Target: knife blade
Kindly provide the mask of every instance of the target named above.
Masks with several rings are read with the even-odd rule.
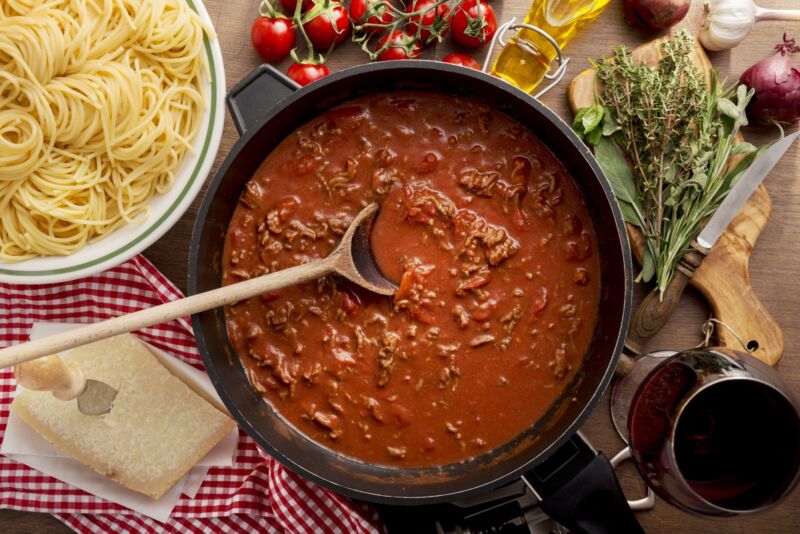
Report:
[[[695,242],[702,248],[710,250],[756,189],[790,147],[800,134],[799,131],[780,139],[758,156],[743,174],[727,195],[698,236]]]

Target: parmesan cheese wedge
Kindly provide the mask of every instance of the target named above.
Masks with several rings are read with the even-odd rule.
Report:
[[[73,362],[79,365],[87,377],[107,383],[119,391],[109,413],[101,416],[88,416],[79,412],[75,401],[59,401],[49,393],[22,389],[12,403],[12,410],[24,421],[57,448],[101,474],[132,490],[157,499],[170,489],[187,471],[213,448],[235,425],[234,421],[214,407],[166,369],[147,348],[132,335],[126,334],[75,349],[64,357],[65,362]]]

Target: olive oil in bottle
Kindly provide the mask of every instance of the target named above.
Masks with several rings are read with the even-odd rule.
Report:
[[[557,54],[556,50],[548,40],[535,31],[524,28],[503,47],[491,70],[502,78],[529,93],[541,82],[551,63]],[[597,18],[612,0],[534,0],[525,19],[525,23],[539,28],[546,32],[563,48],[575,34]]]

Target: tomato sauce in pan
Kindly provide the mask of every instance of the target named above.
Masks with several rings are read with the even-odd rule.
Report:
[[[286,420],[312,439],[336,451],[368,462],[401,466],[435,466],[464,460],[496,449],[535,423],[561,394],[581,365],[595,328],[600,292],[599,268],[594,231],[580,192],[560,163],[533,134],[512,119],[477,102],[441,94],[409,91],[373,95],[346,102],[302,126],[275,148],[245,187],[228,229],[223,258],[224,285],[324,257],[332,251],[354,216],[369,202],[379,202],[382,209],[371,234],[375,256],[386,276],[400,283],[395,298],[379,297],[333,276],[243,302],[226,308],[228,334],[254,386]]]

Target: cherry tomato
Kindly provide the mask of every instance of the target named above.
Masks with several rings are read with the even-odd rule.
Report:
[[[419,11],[426,11],[421,15],[417,15],[410,18],[407,25],[408,31],[415,35],[420,24],[423,28],[419,34],[423,44],[427,44],[436,38],[432,33],[431,29],[443,37],[448,33],[450,22],[450,10],[446,3],[441,3],[434,8],[438,0],[414,0],[407,9],[408,13]]]
[[[497,29],[496,17],[493,8],[483,0],[465,0],[457,9],[453,15],[451,22],[452,35],[456,42],[465,47],[476,48],[491,41]]]
[[[349,9],[350,18],[354,26],[366,24],[386,24],[390,23],[393,17],[391,12],[385,8],[385,3],[381,0],[352,0]],[[385,28],[380,26],[362,27],[361,30],[367,33],[376,34],[382,33]],[[364,20],[368,10],[373,14]]]
[[[382,36],[377,47],[379,50],[388,40],[389,46],[376,58],[380,61],[413,59],[419,57],[422,46],[419,40],[407,30],[401,30],[397,29],[388,34]]]
[[[349,32],[350,23],[348,18],[347,11],[341,1],[315,0],[328,6],[327,10],[305,23],[303,26],[315,49],[319,51],[327,51],[333,46],[337,45],[345,40]],[[309,6],[309,11],[316,6]]]
[[[327,66],[323,64],[319,65],[300,63],[293,63],[288,70],[288,76],[302,86],[305,86],[330,74],[330,72]]]
[[[284,17],[277,17],[273,18],[261,16],[254,21],[251,30],[251,40],[255,49],[262,58],[268,62],[279,62],[287,57],[295,44],[296,32],[291,20]]]
[[[468,55],[459,53],[454,53],[447,56],[442,59],[443,62],[466,67],[478,70],[481,70],[481,68],[477,61]]]
[[[293,14],[296,8],[297,0],[280,0],[281,5],[288,14],[290,16]],[[301,11],[305,11],[308,7],[307,4],[308,2],[304,0]]]

